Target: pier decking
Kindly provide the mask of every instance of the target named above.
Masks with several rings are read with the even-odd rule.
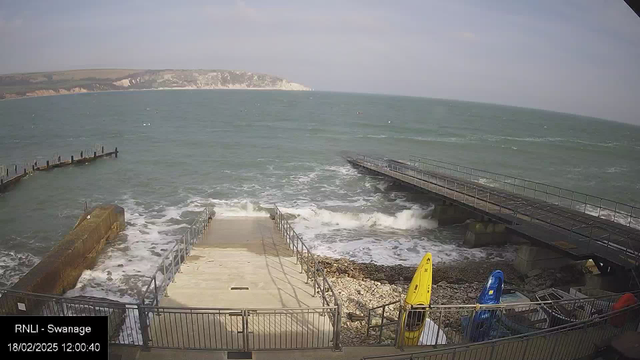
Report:
[[[511,180],[504,186],[488,186],[479,182],[478,172],[463,166],[428,160],[417,159],[409,163],[385,158],[354,155],[345,158],[352,165],[416,188],[506,225],[509,230],[528,240],[560,252],[573,259],[593,259],[610,267],[633,269],[637,267],[640,251],[640,230],[629,225],[638,222],[640,214],[639,208],[580,193],[583,198],[577,198],[577,193],[521,179],[500,175]],[[615,209],[602,207],[603,200],[615,203]],[[589,198],[599,200],[600,206],[591,204]],[[555,192],[549,192],[550,188],[559,189]],[[563,190],[572,196],[563,195]]]

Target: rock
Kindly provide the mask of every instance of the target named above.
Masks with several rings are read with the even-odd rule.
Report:
[[[540,269],[535,269],[528,272],[527,275],[529,278],[534,277],[538,275],[542,274],[543,271]]]

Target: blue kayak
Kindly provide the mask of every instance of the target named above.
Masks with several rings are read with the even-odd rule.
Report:
[[[462,325],[465,329],[465,335],[471,342],[485,341],[492,338],[492,333],[496,333],[497,327],[496,321],[498,309],[494,310],[483,310],[474,314],[472,324],[467,323]],[[500,300],[502,295],[504,282],[504,276],[502,270],[496,270],[492,272],[477,299],[477,303],[482,305],[489,304],[500,304]]]
[[[477,299],[477,304],[499,304],[502,295],[504,282],[504,276],[502,270],[494,270],[489,277],[485,285],[479,295]]]

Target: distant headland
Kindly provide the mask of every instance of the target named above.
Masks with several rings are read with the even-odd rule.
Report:
[[[267,89],[274,90],[307,91],[312,89],[276,76],[243,71],[223,70],[176,70],[172,69],[156,70],[124,69],[88,69],[86,70],[77,70],[0,75],[0,99],[7,99],[89,92],[131,90],[162,89]]]

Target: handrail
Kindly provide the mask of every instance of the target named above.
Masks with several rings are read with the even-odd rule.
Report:
[[[8,288],[0,288],[0,295],[4,294],[6,293],[15,295],[16,296],[24,296],[30,298],[36,298],[56,300],[62,300],[70,302],[75,302],[85,304],[105,304],[112,305],[116,303],[119,305],[124,306],[128,305],[137,306],[138,303],[129,302],[125,302],[117,300],[85,298],[78,298],[83,296],[82,295],[74,297],[68,297],[57,295],[46,294],[29,292],[25,291],[16,290]],[[2,296],[0,296],[1,300]]]
[[[310,279],[310,273],[313,284],[313,295],[320,291],[321,298],[323,306],[331,306],[330,298],[327,298],[327,290],[330,294],[337,311],[335,320],[334,318],[334,345],[338,350],[340,347],[340,333],[342,308],[340,300],[326,276],[324,269],[318,264],[316,258],[302,239],[289,223],[280,209],[274,203],[276,228],[280,231],[289,248],[294,251],[296,258],[296,262],[300,262],[301,270],[305,272],[307,279],[307,283]]]
[[[572,232],[572,230],[556,224],[550,223],[548,221],[530,214],[526,214],[510,207],[491,200],[491,195],[503,199],[505,195],[489,189],[489,187],[465,183],[460,182],[454,178],[441,177],[432,173],[425,174],[423,170],[418,168],[414,169],[405,168],[386,160],[372,158],[362,155],[358,155],[359,159],[354,161],[361,161],[375,165],[375,166],[398,172],[406,176],[412,177],[416,179],[428,182],[445,189],[454,192],[454,200],[460,200],[455,197],[455,193],[460,193],[463,198],[463,203],[467,204],[466,199],[473,198],[485,204],[484,208],[488,211],[489,204],[497,208],[498,212],[502,213],[504,209],[508,210],[507,213],[514,213],[516,217],[520,214],[529,218],[538,220],[545,226],[551,225],[553,229],[561,229]],[[611,248],[611,241],[602,241],[599,239],[587,236],[581,233],[575,232],[578,235],[582,236],[586,239],[593,240],[608,248]],[[638,254],[632,247],[631,252],[624,251],[638,258]],[[476,195],[466,193],[467,187],[475,190]],[[424,179],[424,175],[435,179],[436,183]],[[486,192],[486,197],[478,198],[478,191],[482,194]],[[623,241],[629,238],[622,237],[619,233],[615,235]],[[459,186],[464,186],[466,192],[462,193]],[[453,184],[455,188],[450,188],[449,183]],[[421,177],[416,177],[419,170]],[[444,184],[437,183],[444,180]],[[400,164],[410,166],[410,165],[397,162]],[[574,224],[573,219],[570,223]],[[409,174],[413,171],[413,175]]]
[[[516,186],[524,189],[532,190],[535,198],[537,192],[543,192],[543,190],[538,189],[538,185],[546,187],[545,193],[570,201],[570,204],[576,203],[585,204],[581,212],[586,214],[587,206],[595,207],[599,210],[603,209],[613,211],[615,220],[617,214],[628,216],[629,220],[626,226],[630,226],[632,219],[640,219],[640,217],[634,215],[634,210],[637,212],[640,207],[617,201],[564,188],[514,176],[502,174],[447,162],[420,156],[412,155],[412,159],[417,159],[415,163],[426,164],[443,168],[447,170],[480,177],[481,173],[493,175],[497,177],[490,180],[495,180],[512,186],[510,191],[506,186],[502,187],[505,191],[509,191],[515,194],[519,194],[515,189]],[[458,167],[456,169],[424,162],[422,160]],[[589,197],[600,201],[600,205],[588,202]],[[619,205],[630,209],[628,213],[618,210]],[[547,192],[549,188],[558,189],[557,194]],[[603,206],[603,201],[614,204],[614,207]],[[563,196],[562,191],[571,193],[572,197]],[[575,198],[575,195],[585,196],[584,201]],[[536,187],[527,187],[527,182],[536,185]],[[575,211],[581,211],[571,205],[569,208]],[[513,179],[512,184],[504,179],[508,178]],[[522,181],[524,185],[519,185],[516,180]],[[603,218],[600,210],[597,217]],[[461,168],[471,170],[471,172],[460,170]],[[557,205],[567,207],[558,201]],[[497,176],[503,177],[503,180],[498,179]]]
[[[600,315],[595,316],[588,319],[570,323],[555,327],[518,335],[478,342],[461,344],[449,346],[443,349],[434,349],[410,352],[399,354],[381,355],[367,356],[363,359],[412,359],[416,356],[427,355],[431,353],[442,352],[451,352],[457,349],[473,347],[483,347],[492,345],[497,343],[510,342],[516,341],[520,339],[533,338],[550,334],[584,328],[591,323],[597,323],[621,314],[629,312],[632,313],[640,308],[640,302],[631,306]]]
[[[150,278],[150,280],[143,293],[140,300],[143,305],[150,305],[146,303],[147,297],[151,290],[153,284],[153,304],[159,305],[160,293],[163,293],[170,281],[172,282],[181,264],[185,261],[187,256],[190,252],[193,245],[204,235],[209,223],[208,218],[211,210],[206,206],[200,216],[196,218],[185,233],[180,238],[176,240],[172,248],[164,254],[159,265],[154,273]],[[159,285],[157,278],[160,273],[162,280]],[[171,276],[168,276],[167,270],[171,270]]]

